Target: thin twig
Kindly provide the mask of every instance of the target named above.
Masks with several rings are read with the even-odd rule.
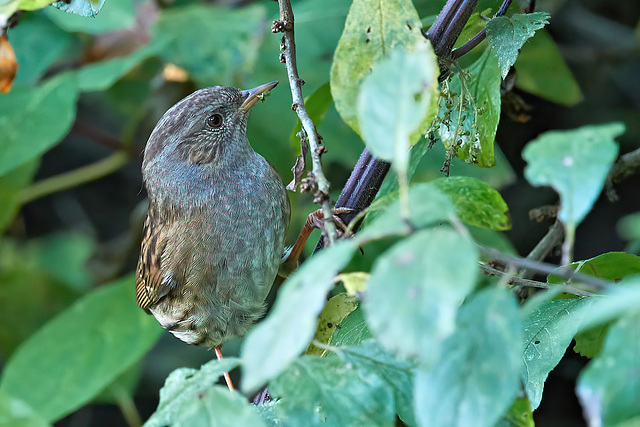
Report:
[[[512,255],[506,254],[494,249],[478,245],[480,251],[484,254],[495,260],[518,267],[523,269],[530,270],[546,274],[552,274],[570,280],[574,280],[590,287],[593,291],[600,292],[608,290],[610,286],[609,282],[596,277],[577,272],[569,268],[518,257]]]
[[[542,289],[561,289],[562,292],[569,293],[578,296],[593,296],[593,293],[579,289],[570,285],[553,284],[527,279],[512,276],[508,278],[507,283],[512,285],[526,287],[530,287]],[[481,270],[489,275],[496,276],[501,276],[503,277],[509,275],[507,273],[484,264],[480,264]]]
[[[282,57],[285,62],[292,95],[292,108],[296,111],[308,140],[312,162],[312,172],[315,178],[318,190],[315,195],[316,201],[320,203],[323,209],[324,217],[328,219],[324,224],[330,244],[336,239],[336,229],[334,223],[330,220],[332,216],[329,194],[330,183],[323,173],[320,156],[324,149],[320,144],[320,139],[317,130],[306,109],[302,92],[302,86],[304,82],[298,75],[296,59],[296,52],[294,30],[294,17],[290,0],[278,0],[280,13],[280,21],[275,21],[272,32],[283,32],[283,46],[284,50]]]
[[[564,227],[560,221],[555,221],[546,234],[531,251],[527,256],[526,259],[542,262],[549,254],[552,250],[562,243],[564,235]]]
[[[479,33],[459,48],[452,51],[452,58],[457,59],[467,53],[482,42],[486,37],[486,30],[483,28]],[[505,15],[507,10],[511,4],[512,0],[504,0],[498,12],[493,16],[496,17]]]
[[[640,147],[638,149],[620,156],[608,174],[605,185],[607,198],[613,202],[618,200],[618,197],[613,186],[640,172]]]

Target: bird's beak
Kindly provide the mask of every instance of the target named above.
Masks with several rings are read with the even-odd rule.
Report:
[[[259,100],[263,99],[264,95],[265,95],[278,84],[278,80],[258,86],[252,89],[242,91],[241,96],[243,99],[240,109],[245,112],[249,111]]]

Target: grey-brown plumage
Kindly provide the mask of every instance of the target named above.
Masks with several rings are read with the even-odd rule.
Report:
[[[258,100],[261,94],[273,88],[277,81],[247,91],[221,86],[202,89],[185,98],[166,112],[153,131],[146,146],[142,170],[149,202],[136,278],[136,300],[139,306],[153,314],[163,327],[185,342],[214,348],[219,347],[230,338],[244,335],[250,327],[264,313],[264,301],[276,276],[283,251],[285,233],[289,223],[289,202],[281,178],[268,162],[251,148],[246,135],[248,111]]]

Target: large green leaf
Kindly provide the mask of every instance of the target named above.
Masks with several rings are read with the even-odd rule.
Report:
[[[413,51],[395,50],[374,65],[373,71],[364,79],[357,101],[357,116],[362,137],[374,156],[391,162],[398,175],[406,176],[409,158],[409,149],[426,131],[430,125],[436,112],[435,103],[438,91],[437,75],[439,71],[436,58],[429,43],[416,43]]]
[[[0,381],[0,389],[26,402],[47,421],[55,421],[89,401],[140,358],[156,343],[162,331],[156,321],[137,307],[134,301],[134,283],[132,275],[117,282],[99,289],[87,295],[48,323],[21,345],[7,363]]]
[[[421,426],[493,426],[508,408],[518,392],[520,386],[522,326],[515,297],[505,289],[493,288],[479,293],[460,309],[455,333],[444,342],[441,359],[430,371],[418,370],[415,379],[415,400],[416,416]]]
[[[329,299],[325,306],[320,314],[317,324],[314,340],[327,346],[331,342],[332,336],[344,319],[358,307],[359,301],[357,297],[344,292],[336,295]],[[327,351],[316,346],[312,342],[304,354],[313,355],[324,356]]]
[[[517,74],[516,87],[550,101],[567,106],[574,105],[582,99],[582,94],[574,76],[562,57],[556,44],[546,30],[542,29],[524,45],[515,64]]]
[[[326,113],[333,101],[331,95],[329,82],[327,82],[321,86],[309,96],[305,98],[305,106],[310,118],[317,127],[322,121]],[[302,130],[302,125],[299,119],[298,119],[292,130],[290,137],[291,146],[297,149],[300,145],[300,137],[296,135]]]
[[[243,343],[241,354],[243,361],[242,389],[248,391],[253,391],[281,373],[291,362],[305,350],[313,337],[317,327],[317,318],[326,302],[326,294],[334,285],[333,278],[350,260],[357,249],[353,242],[349,240],[338,242],[309,259],[290,276],[281,287],[275,304],[268,316],[247,335]]]
[[[336,353],[344,362],[354,367],[361,377],[376,375],[393,390],[393,396],[396,410],[402,420],[409,425],[416,425],[413,410],[413,393],[412,376],[414,366],[410,363],[396,359],[373,340],[369,340],[357,347],[342,348]]]
[[[347,316],[339,325],[339,326],[332,336],[331,345],[336,347],[347,346],[356,346],[365,340],[372,337],[364,317],[364,312],[360,304],[356,309]]]
[[[622,425],[623,422],[635,419],[635,426],[640,418],[640,314],[635,314],[621,319],[610,328],[601,353],[582,371],[578,379],[577,394],[582,404],[587,421],[592,426],[605,425]]]
[[[235,79],[252,70],[257,58],[257,50],[262,39],[266,22],[266,11],[264,6],[259,3],[248,7],[233,9],[201,5],[190,5],[178,8],[171,8],[163,10],[158,21],[152,29],[152,37],[158,42],[168,42],[162,53],[163,59],[184,68],[203,86],[222,84],[233,84]]]
[[[534,36],[535,32],[545,26],[548,22],[550,15],[544,12],[534,12],[536,13],[518,14],[509,17],[505,16],[496,17],[488,22],[486,26],[486,36],[489,44],[498,58],[498,64],[501,70],[501,75],[504,79],[516,61],[519,51],[527,40]]]
[[[71,0],[70,2],[62,1],[53,4],[58,8],[51,7],[46,9],[45,11],[49,18],[62,28],[68,32],[79,32],[93,34],[99,34],[112,32],[125,29],[132,29],[136,23],[136,11],[132,0],[80,0]]]
[[[276,413],[287,420],[287,425],[298,426],[305,426],[325,424],[329,426],[392,426],[394,421],[393,395],[390,387],[376,375],[360,376],[353,366],[346,365],[338,359],[313,356],[304,356],[293,363],[286,371],[270,384],[269,392],[274,396],[280,398],[280,402],[275,408]]]
[[[482,56],[467,69],[469,73],[462,76],[466,83],[461,85],[460,74],[456,73],[442,91],[437,122],[437,132],[444,146],[449,150],[456,146],[457,156],[468,163],[472,163],[484,167],[492,167],[495,163],[493,147],[497,128],[500,117],[501,101],[500,86],[501,82],[500,71],[496,59],[490,50],[486,49]]]
[[[175,370],[166,378],[164,386],[160,391],[160,401],[156,411],[145,424],[145,427],[180,426],[210,426],[237,425],[261,425],[257,412],[237,392],[230,393],[226,387],[215,387],[219,379],[223,374],[234,368],[239,364],[239,360],[234,358],[225,358],[221,360],[213,360],[203,365],[200,369],[186,368],[180,368]],[[242,421],[253,421],[253,423],[246,424]]]
[[[614,139],[623,133],[626,127],[620,123],[585,126],[577,129],[566,131],[548,131],[526,145],[523,151],[523,158],[528,162],[523,174],[535,186],[550,185],[560,194],[561,206],[558,217],[570,230],[574,230],[589,211],[600,193],[607,175],[618,153],[618,147]]]
[[[0,390],[0,427],[46,427],[50,425],[37,414],[33,410],[27,403],[8,394]]]
[[[419,42],[424,42],[418,14],[410,0],[354,0],[349,11],[342,35],[335,52],[331,72],[331,92],[338,112],[344,121],[356,132],[360,133],[357,117],[356,101],[362,81],[369,73],[372,67],[383,57],[396,49],[407,49]]]
[[[441,343],[454,331],[456,314],[460,303],[475,286],[478,270],[477,263],[478,255],[473,243],[447,226],[422,230],[401,241],[393,246],[375,261],[368,284],[364,304],[367,321],[372,332],[385,347],[402,355],[418,357],[423,367],[430,367],[439,360]]]
[[[0,176],[26,162],[39,156],[58,142],[66,135],[75,117],[77,94],[75,76],[71,73],[67,73],[51,79],[37,87],[14,87],[8,94],[4,94],[0,100],[0,132],[2,139],[0,146]]]
[[[433,181],[433,184],[444,193],[450,196],[455,206],[457,216],[465,223],[486,229],[497,230],[506,230],[511,228],[511,220],[508,207],[499,193],[485,182],[475,178],[474,177],[453,177],[441,178]]]
[[[523,323],[524,329],[524,351],[522,355],[524,366],[522,378],[532,409],[536,409],[541,402],[544,384],[549,373],[560,361],[572,339],[579,329],[581,321],[585,315],[585,308],[593,301],[588,298],[573,298],[547,301],[525,315]]]

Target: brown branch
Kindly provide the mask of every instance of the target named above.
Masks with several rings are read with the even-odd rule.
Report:
[[[606,194],[610,201],[614,202],[618,200],[618,197],[613,186],[640,172],[640,148],[620,156],[610,171],[605,182]]]
[[[293,101],[292,108],[297,114],[300,120],[309,145],[312,162],[312,170],[317,188],[315,195],[315,201],[321,204],[325,218],[332,219],[331,207],[329,192],[330,184],[322,171],[321,154],[326,150],[321,144],[321,139],[314,124],[306,110],[302,93],[302,86],[304,82],[298,75],[296,59],[296,51],[294,31],[294,17],[290,0],[278,0],[280,15],[280,21],[274,21],[272,29],[273,32],[283,32],[281,61],[285,63]],[[326,232],[330,242],[334,242],[336,235],[335,225],[330,220],[325,222]]]

